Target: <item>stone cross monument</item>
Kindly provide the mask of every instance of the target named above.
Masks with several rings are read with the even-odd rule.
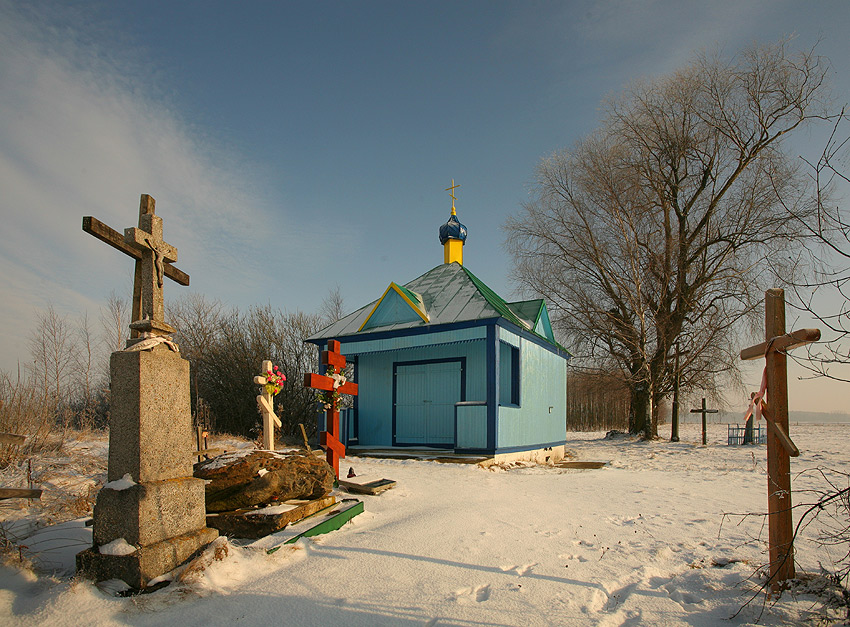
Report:
[[[114,352],[110,360],[111,390],[108,482],[98,494],[94,510],[93,547],[77,555],[77,569],[97,581],[119,578],[135,589],[144,589],[150,580],[172,570],[218,536],[218,531],[206,527],[204,481],[192,477],[192,431],[188,361],[180,356],[168,333],[174,330],[163,321],[163,276],[167,276],[187,286],[189,277],[170,265],[177,260],[177,250],[162,240],[162,221],[154,212],[154,198],[142,194],[138,228],[128,228],[123,237],[92,217],[83,218],[83,229],[136,259],[132,331],[126,350]]]

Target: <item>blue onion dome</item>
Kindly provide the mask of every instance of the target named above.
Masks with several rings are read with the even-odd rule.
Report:
[[[450,239],[455,239],[464,242],[467,238],[467,230],[466,226],[459,222],[455,214],[452,214],[447,222],[439,228],[439,235],[440,243],[444,245]]]

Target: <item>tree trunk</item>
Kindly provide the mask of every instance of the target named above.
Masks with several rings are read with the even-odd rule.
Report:
[[[649,410],[649,404],[650,396],[647,389],[644,387],[640,389],[632,389],[631,394],[629,429],[630,434],[646,437],[651,433],[651,428]]]
[[[654,393],[652,397],[651,418],[651,429],[647,435],[647,439],[658,437],[658,429],[661,407],[664,396],[659,393]]]

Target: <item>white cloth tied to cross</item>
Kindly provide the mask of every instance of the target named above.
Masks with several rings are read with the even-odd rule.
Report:
[[[143,333],[142,335],[143,339],[127,348],[122,352],[127,352],[146,351],[151,350],[156,346],[160,344],[165,344],[168,348],[174,352],[180,352],[177,344],[173,341],[172,336],[167,335],[153,336],[148,333]]]
[[[348,381],[345,375],[341,373],[335,373],[330,376],[334,381],[333,388],[336,389],[343,385]]]

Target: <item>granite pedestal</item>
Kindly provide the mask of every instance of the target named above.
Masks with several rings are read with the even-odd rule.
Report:
[[[161,343],[150,350],[129,350],[113,353],[110,362],[112,387],[108,468],[108,481],[119,483],[105,486],[98,495],[94,510],[94,546],[76,556],[78,570],[97,581],[118,578],[135,588],[144,588],[150,580],[177,567],[217,537],[218,531],[206,527],[204,481],[192,477],[192,434],[189,381],[189,362]],[[103,546],[121,538],[137,549],[128,555],[101,554]],[[117,481],[129,475],[130,481]]]

